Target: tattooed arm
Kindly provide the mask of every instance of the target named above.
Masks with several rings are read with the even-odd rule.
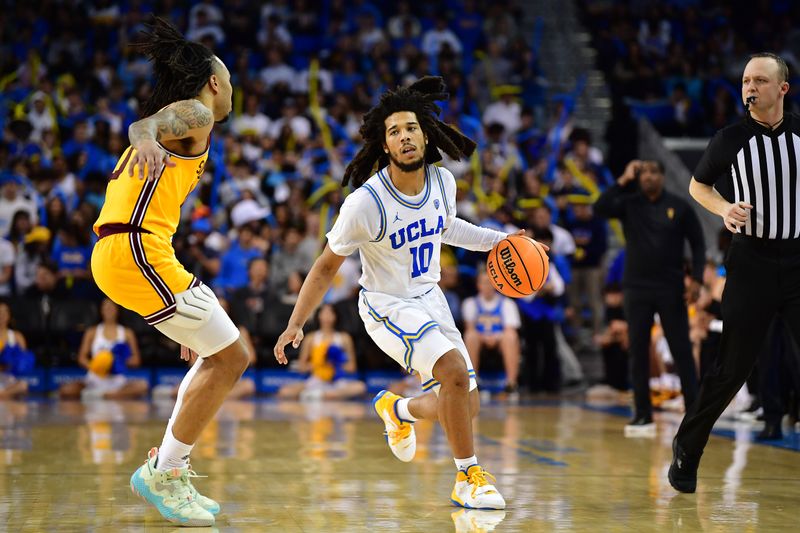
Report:
[[[128,131],[131,145],[137,150],[129,166],[129,176],[134,176],[134,166],[139,166],[139,178],[151,180],[158,176],[164,166],[175,166],[169,159],[169,154],[160,146],[158,142],[186,139],[204,140],[209,134],[213,125],[213,115],[211,110],[197,100],[192,99],[175,102],[155,114],[131,124]]]

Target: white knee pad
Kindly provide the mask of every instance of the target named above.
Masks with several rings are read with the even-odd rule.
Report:
[[[191,349],[203,358],[213,355],[234,342],[239,338],[239,331],[222,308],[213,292],[203,284],[176,295],[176,313],[168,319],[155,325],[156,329],[174,341]]]
[[[188,329],[197,329],[201,327],[209,321],[211,317],[215,306],[219,305],[215,294],[206,286],[202,284],[175,295],[176,303],[176,308],[174,316],[169,319],[174,325]]]

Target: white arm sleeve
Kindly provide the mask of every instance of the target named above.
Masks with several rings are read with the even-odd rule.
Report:
[[[506,234],[495,230],[481,227],[475,225],[462,219],[454,218],[448,228],[443,231],[442,238],[442,242],[451,245],[475,251],[489,251],[499,242],[506,237]]]

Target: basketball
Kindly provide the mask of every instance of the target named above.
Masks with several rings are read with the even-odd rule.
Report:
[[[498,243],[489,253],[486,266],[488,275],[495,289],[507,297],[518,298],[530,295],[539,290],[544,284],[549,274],[549,259],[543,247],[534,240],[525,236],[517,235],[511,235]]]

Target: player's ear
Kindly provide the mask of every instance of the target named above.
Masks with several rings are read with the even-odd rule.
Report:
[[[212,91],[215,94],[219,92],[219,82],[217,76],[214,74],[212,74],[209,79],[208,83],[209,87]]]

